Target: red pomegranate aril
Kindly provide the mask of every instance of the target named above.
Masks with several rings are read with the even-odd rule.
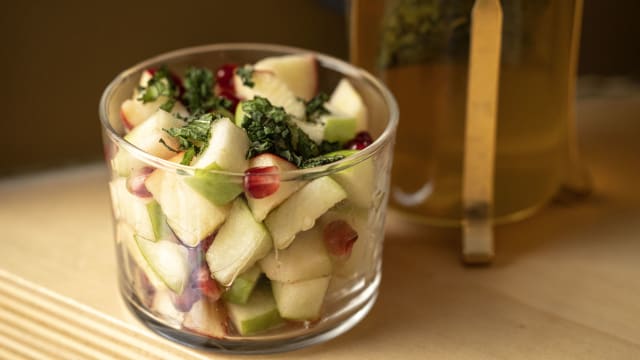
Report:
[[[345,259],[350,256],[353,246],[358,237],[358,233],[344,220],[335,220],[325,226],[323,233],[323,238],[326,247],[330,254],[341,259]]]
[[[233,79],[234,73],[237,67],[237,64],[224,64],[217,70],[216,75],[216,81],[218,85],[222,88],[226,90],[233,90]]]
[[[265,167],[254,167],[245,171],[244,182],[244,190],[253,198],[260,199],[273,194],[279,189],[280,179],[278,172],[278,167],[274,166],[267,166]]]
[[[153,196],[146,187],[145,182],[146,178],[155,170],[151,167],[142,167],[144,168],[137,169],[132,172],[127,179],[126,184],[128,191],[132,194],[141,198],[149,198]]]
[[[357,133],[353,139],[347,142],[344,146],[345,149],[357,150],[361,150],[373,143],[373,139],[369,133],[365,131]]]

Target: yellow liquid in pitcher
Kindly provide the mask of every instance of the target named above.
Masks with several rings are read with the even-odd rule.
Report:
[[[548,0],[544,8],[537,13],[534,21],[521,22],[518,34],[503,34],[503,50],[499,84],[498,120],[494,185],[494,217],[499,221],[514,220],[527,215],[547,202],[556,193],[561,181],[562,152],[566,140],[569,69],[569,53],[573,15],[572,1]],[[352,29],[352,59],[356,64],[367,67],[383,79],[399,101],[400,119],[395,148],[390,203],[393,207],[427,222],[444,225],[458,224],[462,216],[462,185],[463,149],[468,59],[468,53],[461,58],[446,57],[420,63],[381,68],[375,66],[372,55],[380,51],[376,36],[371,36],[371,29],[377,28],[384,12],[382,1],[367,2],[366,16],[351,24],[361,29]],[[505,12],[505,23],[508,24],[509,13]],[[527,40],[523,40],[523,33],[529,34]],[[356,3],[351,11],[358,11]]]

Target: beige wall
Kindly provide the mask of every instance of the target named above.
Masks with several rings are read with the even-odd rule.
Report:
[[[279,43],[315,49],[342,57],[346,56],[345,21],[340,11],[327,6],[326,2],[311,0],[280,0],[136,1],[132,0],[90,1],[27,1],[11,1],[0,13],[0,35],[1,45],[0,68],[5,70],[0,88],[0,143],[5,152],[0,158],[0,176],[102,158],[102,149],[97,111],[99,96],[106,85],[121,70],[152,55],[181,47],[218,42],[246,41]]]

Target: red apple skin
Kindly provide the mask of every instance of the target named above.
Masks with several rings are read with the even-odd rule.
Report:
[[[244,178],[244,189],[248,195],[256,199],[264,198],[273,194],[279,189],[280,181],[280,177],[278,173],[279,170],[277,166],[264,166],[262,167],[253,167],[246,170]]]
[[[120,116],[122,123],[126,130],[127,131],[129,131],[134,127],[127,118],[123,109],[121,108],[120,112]]]

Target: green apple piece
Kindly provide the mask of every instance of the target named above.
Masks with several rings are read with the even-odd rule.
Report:
[[[236,277],[251,267],[272,249],[272,241],[268,231],[261,222],[256,221],[245,202],[242,198],[237,198],[233,204],[226,222],[221,226],[214,241],[207,251],[206,258],[211,273],[218,282],[225,286],[230,286]]]
[[[174,172],[157,169],[145,180],[145,186],[159,204],[167,219],[168,225],[182,242],[191,247],[197,246],[200,241],[215,232],[225,220],[229,212],[230,205],[216,206],[184,182],[185,176]],[[179,162],[182,155],[175,156],[171,161]]]
[[[308,121],[294,119],[294,123],[303,131],[309,136],[309,138],[317,144],[320,144],[324,138],[325,127],[322,123],[306,122]]]
[[[184,121],[169,113],[160,109],[143,122],[134,128],[124,136],[124,139],[141,150],[149,154],[164,159],[168,159],[176,154],[161,142],[162,141],[170,147],[175,149],[179,147],[178,140],[167,133],[164,129],[184,126]],[[112,168],[121,176],[128,176],[132,170],[144,166],[144,163],[133,155],[127,150],[119,147],[118,151],[112,160]]]
[[[147,240],[139,236],[135,236],[140,251],[152,270],[154,271],[167,287],[177,294],[181,294],[188,281],[189,275],[188,252],[186,248],[174,242],[166,240],[162,240],[155,242]]]
[[[346,116],[332,114],[324,115],[319,118],[324,127],[323,139],[330,142],[337,142],[344,143],[354,138],[356,134],[357,122],[356,118],[352,116]]]
[[[280,314],[285,319],[305,321],[306,320],[314,320],[319,318],[322,305],[329,284],[330,276],[291,283],[285,283],[272,281],[273,294]]]
[[[255,265],[253,267],[241,274],[236,278],[230,288],[223,294],[223,298],[230,303],[239,304],[246,304],[259,279],[262,272],[259,266]]]
[[[164,105],[169,99],[165,96],[160,96],[155,100],[150,102],[144,103],[136,98],[125,100],[122,104],[120,113],[122,122],[126,129],[132,129],[139,125],[159,110],[160,106]],[[179,102],[175,102],[173,108],[169,111],[172,115],[177,113],[184,117],[188,116],[188,112],[184,106]]]
[[[310,182],[292,195],[265,218],[265,224],[269,230],[273,239],[276,249],[283,249],[288,247],[294,239],[297,233],[310,229],[314,225],[315,220],[337,203],[346,198],[347,194],[343,188],[336,182],[326,175]]]
[[[315,227],[312,229],[299,233],[289,247],[283,250],[272,251],[264,258],[260,261],[260,265],[268,278],[279,282],[290,283],[327,276],[331,274],[332,268],[331,259],[325,247],[321,228]]]
[[[327,109],[334,113],[355,117],[356,121],[356,127],[355,132],[366,131],[368,128],[368,116],[367,109],[360,95],[349,81],[343,78],[338,84],[335,89],[326,105]]]
[[[376,194],[375,189],[377,176],[375,170],[375,164],[373,159],[369,158],[364,160],[357,164],[335,173],[330,176],[341,185],[347,193],[348,200],[355,205],[364,208],[370,208]],[[340,150],[324,155],[327,156],[333,156],[340,155],[348,157],[358,152],[358,150]]]
[[[244,117],[245,113],[242,107],[244,102],[245,101],[240,101],[237,105],[234,117],[234,122],[238,127],[242,128],[244,121]]]
[[[262,221],[266,218],[267,214],[283,202],[290,196],[307,183],[306,181],[290,179],[285,179],[281,178],[278,189],[275,193],[260,199],[254,198],[248,193],[246,195],[248,205],[257,221]],[[280,173],[285,173],[290,171],[297,170],[297,167],[292,163],[276,155],[265,153],[250,159],[249,164],[249,168],[262,167],[269,167],[273,166],[277,168]]]
[[[241,335],[249,335],[270,329],[282,324],[282,319],[279,314],[272,292],[268,284],[264,283],[258,285],[254,290],[246,304],[242,304],[226,303],[230,318],[235,327]]]
[[[145,274],[154,288],[159,289],[167,288],[166,287],[163,282],[152,268],[144,257],[136,241],[134,229],[128,224],[119,220],[116,226],[116,238],[124,247],[129,256],[133,261],[135,267],[136,267]],[[135,277],[135,270],[131,268],[128,263],[125,267],[128,278],[137,281]]]
[[[152,199],[143,199],[132,194],[127,190],[125,178],[116,178],[109,183],[114,213],[116,218],[129,224],[133,227],[136,234],[150,240],[159,240],[169,232],[165,218],[158,203]]]
[[[252,99],[256,96],[267,98],[272,105],[283,107],[287,113],[298,119],[303,119],[305,116],[305,104],[289,89],[287,85],[272,72],[264,70],[254,70],[252,76],[253,86],[248,86],[244,85],[242,80],[238,75],[234,75],[234,84],[237,96],[242,100]]]
[[[287,85],[296,96],[305,100],[310,100],[315,94],[317,90],[318,82],[317,60],[314,54],[306,53],[304,54],[296,54],[268,57],[256,62],[254,66],[255,70],[267,70],[272,72]]]
[[[233,177],[215,172],[221,170],[239,173],[244,172],[248,166],[248,161],[245,157],[249,147],[249,140],[245,131],[237,126],[226,117],[214,121],[211,126],[209,143],[203,153],[197,157],[192,166],[198,168],[193,176],[185,178],[185,182],[215,205],[223,205],[228,203],[244,191],[240,177]]]
[[[225,313],[219,304],[215,302],[211,302],[204,298],[202,298],[193,304],[189,312],[184,315],[184,319],[182,325],[183,327],[200,334],[211,337],[221,338],[227,335],[227,322]]]

